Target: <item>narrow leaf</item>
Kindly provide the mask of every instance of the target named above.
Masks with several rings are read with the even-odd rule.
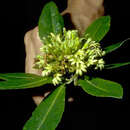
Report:
[[[86,29],[85,34],[85,35],[89,34],[87,35],[93,39],[91,40],[97,41],[95,42],[100,42],[104,37],[106,35],[110,28],[110,23],[111,19],[110,21],[110,16],[103,16],[101,17],[96,20]]]
[[[56,89],[52,94],[43,101],[42,102],[35,110],[32,114],[32,117],[28,120],[23,129],[24,130],[55,130],[55,129],[60,121],[62,117],[63,111],[64,113],[65,99],[65,87],[66,86],[62,85],[57,88]]]
[[[43,38],[44,37],[48,36],[51,32],[55,34],[57,34],[61,33],[64,26],[64,22],[62,16],[61,16],[55,3],[53,2],[48,2],[50,3],[46,4],[42,11],[41,15],[40,16],[38,26],[39,30],[39,34],[41,41]]]
[[[111,45],[106,47],[105,49],[104,47],[104,49],[106,53],[107,54],[112,52],[113,51],[114,51],[120,47],[129,40],[130,40],[130,38],[127,39],[121,42],[114,44]]]
[[[80,86],[81,86],[84,91],[91,95],[99,97],[107,97],[120,98],[118,99],[122,98],[123,94],[123,90],[120,84],[117,83],[112,81],[106,80],[99,78],[93,78],[90,80],[86,78],[84,79],[86,80],[79,80],[78,82]]]
[[[130,62],[126,62],[124,63],[118,63],[105,65],[105,69],[113,69],[117,68],[128,65],[130,64]]]
[[[47,84],[52,83],[52,78],[43,78],[42,76],[38,76],[33,74],[17,73],[8,73],[4,74],[0,74],[0,79],[4,80],[2,81],[0,81],[0,90],[6,90],[15,89],[19,89],[32,88],[41,86]]]

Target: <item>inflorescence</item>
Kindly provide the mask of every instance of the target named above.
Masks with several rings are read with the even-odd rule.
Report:
[[[43,45],[40,49],[40,50],[42,54],[41,55],[37,55],[35,64],[35,68],[43,70],[42,71],[42,75],[43,77],[48,76],[52,76],[53,78],[52,82],[53,82],[54,85],[61,84],[59,83],[63,82],[70,84],[73,80],[75,85],[79,76],[81,76],[85,73],[91,68],[98,69],[102,70],[104,67],[104,61],[102,57],[106,54],[105,53],[101,48],[100,43],[97,43],[87,36],[83,38],[80,38],[77,30],[66,31],[65,27],[63,30],[63,35],[54,35],[52,32],[47,38],[43,38]]]

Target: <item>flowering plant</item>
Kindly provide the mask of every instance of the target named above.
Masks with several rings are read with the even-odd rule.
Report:
[[[47,38],[44,38],[43,41],[44,45],[40,49],[42,53],[42,55],[38,55],[36,58],[36,63],[35,67],[38,69],[42,69],[42,77],[50,76],[54,77],[52,81],[54,85],[57,85],[64,82],[67,84],[71,83],[73,80],[75,85],[77,84],[78,76],[82,76],[87,70],[93,66],[94,66],[94,69],[98,69],[98,67],[101,71],[104,67],[104,61],[101,57],[105,55],[105,51],[102,51],[101,47],[99,43],[97,43],[87,36],[83,37],[84,38],[79,38],[77,30],[68,31],[66,31],[65,27],[63,30],[63,35],[61,36],[60,34],[56,35],[55,36],[52,32]]]
[[[117,49],[124,43],[129,39],[122,42],[116,43],[102,49],[100,42],[109,30],[110,26],[110,16],[104,16],[98,19],[91,24],[86,30],[84,34],[80,36],[77,30],[65,30],[64,25],[63,19],[60,14],[54,2],[49,2],[51,3],[46,4],[41,14],[38,25],[39,29],[39,34],[40,38],[44,45],[40,48],[41,54],[35,58],[34,68],[42,70],[42,75],[38,76],[33,74],[17,73],[0,74],[0,79],[5,80],[0,82],[0,90],[24,89],[37,87],[41,86],[43,87],[47,84],[53,84],[56,89],[43,101],[40,104],[35,110],[32,115],[32,117],[28,120],[23,129],[24,130],[54,130],[57,126],[61,119],[64,111],[65,103],[65,98],[66,88],[69,84],[73,82],[75,86],[79,86],[87,93],[94,96],[101,97],[111,97],[121,99],[123,96],[123,90],[122,86],[118,83],[100,78],[89,76],[94,70],[111,69],[119,67],[130,64],[130,62],[125,63],[111,64],[105,64],[104,57],[109,53]]]

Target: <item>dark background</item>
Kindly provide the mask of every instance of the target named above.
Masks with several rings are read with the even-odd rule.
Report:
[[[130,66],[127,66],[109,71],[104,71],[98,75],[110,80],[116,81],[122,85],[124,89],[124,99],[120,100],[109,98],[98,98],[90,96],[85,93],[79,88],[68,88],[67,96],[72,95],[76,100],[72,103],[66,103],[65,113],[64,114],[61,122],[57,129],[58,130],[67,130],[71,129],[80,130],[78,129],[85,130],[87,129],[90,130],[94,128],[95,130],[99,129],[110,129],[119,127],[125,130],[129,126],[127,121],[129,111],[128,102],[128,95],[129,91],[128,89],[130,82],[129,80],[130,74],[129,75]],[[38,21],[39,16],[44,4],[50,0],[27,0],[17,1],[11,0],[13,1],[5,1],[0,4],[0,33],[1,31],[0,40],[0,73],[15,72],[24,72],[25,57],[24,38],[24,34],[29,30],[36,26]],[[35,108],[34,104],[31,97],[35,92],[39,92],[39,89],[31,90],[4,91],[0,91],[0,130],[22,130],[22,127],[26,121],[31,115],[31,113]],[[102,43],[107,45],[118,42],[127,38],[130,37],[129,24],[130,11],[129,6],[128,0],[120,0],[116,1],[112,0],[105,0],[104,4],[105,8],[105,14],[111,16],[112,20],[111,30],[105,38]],[[116,51],[110,55],[108,55],[107,61],[113,62],[117,62],[130,61],[129,51],[130,47],[129,42]],[[67,4],[65,0],[54,0],[59,8],[60,12],[65,9]],[[66,23],[70,23],[69,19],[64,18],[66,19]]]

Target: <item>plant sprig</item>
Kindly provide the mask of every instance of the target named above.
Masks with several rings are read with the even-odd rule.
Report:
[[[125,41],[102,48],[101,47],[99,42],[101,41],[110,29],[110,16],[105,16],[101,17],[93,22],[86,30],[83,36],[79,37],[77,30],[67,31],[66,32],[65,28],[63,32],[64,24],[63,19],[59,12],[55,2],[51,2],[46,4],[42,11],[39,21],[38,28],[39,26],[39,36],[41,40],[44,44],[41,50],[43,54],[36,57],[37,61],[34,66],[38,69],[42,69],[42,76],[38,76],[33,74],[17,73],[0,74],[0,77],[3,81],[0,82],[0,90],[26,89],[29,88],[39,87],[39,86],[43,87],[47,84],[52,84],[56,85],[56,89],[43,101],[41,103],[35,110],[32,114],[32,116],[26,123],[23,130],[55,130],[61,119],[64,111],[65,104],[65,100],[66,86],[69,87],[69,83],[74,81],[75,85],[79,86],[87,93],[93,96],[100,97],[110,97],[119,99],[123,98],[123,90],[122,86],[118,83],[97,77],[88,77],[87,70],[91,67],[95,68],[92,70],[99,68],[100,70],[105,69],[112,69],[120,67],[126,65],[130,64],[130,62],[125,63],[109,64],[105,64],[103,57],[105,53],[107,54],[117,49],[129,39],[126,39]]]

